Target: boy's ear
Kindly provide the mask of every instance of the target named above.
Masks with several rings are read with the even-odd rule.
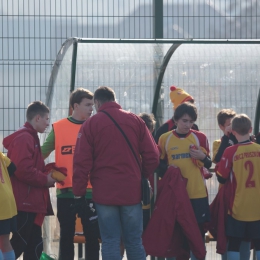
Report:
[[[77,109],[79,104],[77,103],[73,103],[73,105],[70,105],[72,111],[76,109],[76,107]]]
[[[249,134],[253,133],[252,132],[252,126],[249,130]]]
[[[232,130],[232,134],[236,137],[237,133],[235,130]]]
[[[35,116],[35,121],[38,122],[41,116],[39,114]]]

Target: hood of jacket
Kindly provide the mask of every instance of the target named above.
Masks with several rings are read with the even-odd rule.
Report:
[[[11,134],[3,139],[3,146],[8,150],[10,145],[15,138],[20,135],[26,133],[28,133],[32,135],[38,144],[40,148],[40,145],[37,131],[35,130],[29,122],[26,122],[23,126],[12,134]]]

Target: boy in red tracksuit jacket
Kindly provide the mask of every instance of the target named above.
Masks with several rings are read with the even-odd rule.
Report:
[[[27,121],[24,126],[12,134],[3,139],[3,145],[8,151],[7,155],[17,167],[15,174],[11,179],[14,194],[18,211],[17,220],[17,232],[13,233],[11,240],[11,244],[14,250],[17,259],[23,253],[23,260],[39,260],[43,249],[42,233],[41,228],[45,215],[53,215],[48,188],[53,186],[56,180],[51,177],[52,171],[45,174],[45,166],[40,147],[40,143],[38,133],[43,133],[49,124],[49,109],[40,101],[35,101],[28,106],[26,113]]]

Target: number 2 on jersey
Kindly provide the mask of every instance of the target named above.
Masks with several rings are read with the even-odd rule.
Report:
[[[252,162],[250,161],[246,161],[244,165],[245,168],[248,172],[248,177],[246,183],[246,188],[251,188],[255,187],[255,181],[253,180],[252,179],[254,171],[254,166]]]

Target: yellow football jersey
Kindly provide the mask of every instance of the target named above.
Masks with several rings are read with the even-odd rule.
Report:
[[[215,161],[215,157],[219,149],[221,143],[221,139],[217,140],[216,139],[213,143],[213,151],[212,162],[217,163]]]
[[[17,215],[17,211],[15,199],[13,193],[12,185],[10,179],[7,168],[10,164],[11,163],[10,159],[0,152],[0,209],[1,207],[0,214],[0,220],[3,220],[11,218],[16,215]]]
[[[187,185],[187,191],[190,199],[202,198],[207,197],[207,193],[204,178],[201,171],[201,168],[197,167],[192,161],[189,151],[191,145],[195,145],[199,147],[203,147],[209,156],[209,148],[208,141],[205,135],[201,132],[192,130],[183,138],[179,137],[174,130],[162,135],[159,140],[159,146],[161,150],[161,159],[167,159],[169,165],[174,165],[180,168],[182,176],[188,180]]]
[[[260,150],[260,145],[248,141],[247,143],[240,143],[230,147],[226,148],[221,160],[218,164],[217,174],[221,176],[226,179],[229,179],[231,183],[232,193],[230,200],[229,210],[229,214],[234,218],[241,221],[256,221],[260,220]]]

